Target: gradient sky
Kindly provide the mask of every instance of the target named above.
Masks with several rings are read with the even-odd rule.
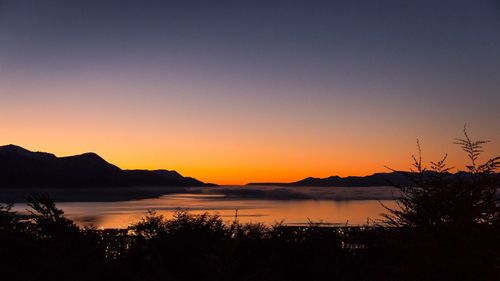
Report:
[[[122,168],[172,169],[204,181],[226,184],[240,184],[252,181],[294,181],[307,176],[364,175],[385,170],[384,165],[400,169],[408,168],[417,137],[421,139],[425,160],[435,160],[443,153],[449,153],[450,165],[463,166],[463,155],[452,143],[467,122],[472,136],[493,140],[486,148],[489,155],[500,154],[500,5],[498,1],[399,1],[294,1],[290,0],[174,1],[78,1],[0,0],[0,144],[14,143],[31,150],[48,151],[60,156],[93,151]]]

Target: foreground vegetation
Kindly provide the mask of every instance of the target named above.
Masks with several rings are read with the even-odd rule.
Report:
[[[19,220],[4,208],[1,214],[0,239],[0,253],[1,275],[3,280],[246,280],[499,280],[500,274],[500,228],[496,225],[479,225],[475,227],[422,228],[394,227],[323,227],[312,224],[305,227],[290,227],[279,225],[269,227],[259,224],[223,224],[221,218],[205,214],[194,216],[182,211],[178,212],[173,219],[167,220],[152,213],[128,230],[102,230],[79,228],[69,220],[45,197],[32,200],[34,216],[29,220]]]
[[[432,162],[429,170],[423,166],[420,154],[415,158],[414,171],[405,174],[415,180],[415,188],[401,187],[403,195],[398,201],[399,209],[388,209],[385,221],[378,225],[359,227],[324,227],[313,223],[304,227],[290,227],[282,225],[242,224],[235,220],[232,224],[224,224],[219,216],[206,214],[195,216],[180,210],[170,221],[152,212],[138,223],[125,230],[100,230],[78,227],[46,196],[33,196],[28,199],[32,214],[27,217],[19,217],[6,206],[0,206],[0,260],[2,280],[263,280],[500,280],[500,221],[499,186],[497,170],[500,157],[493,158],[482,164],[476,164],[483,142],[470,140],[465,131],[465,139],[458,140],[472,161],[465,171],[452,176],[445,164],[446,156],[440,161]]]

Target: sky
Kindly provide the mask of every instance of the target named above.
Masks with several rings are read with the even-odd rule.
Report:
[[[16,144],[35,151],[46,151],[62,156],[92,151],[123,169],[168,169],[209,182],[232,184],[263,181],[294,181],[310,176],[316,177],[362,175],[388,171],[385,166],[406,170],[416,149],[415,139],[420,139],[424,160],[435,160],[448,152],[450,165],[462,168],[466,159],[452,140],[461,136],[465,122],[472,137],[493,141],[485,147],[486,156],[500,155],[500,2],[478,0],[360,1],[268,0],[196,1],[98,0],[74,1],[0,0],[0,144]]]

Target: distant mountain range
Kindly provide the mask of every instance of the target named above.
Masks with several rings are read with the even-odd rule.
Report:
[[[390,173],[378,173],[368,176],[353,176],[345,177],[333,176],[325,178],[319,178],[309,177],[295,182],[285,183],[268,182],[258,183],[250,183],[246,185],[262,185],[285,186],[305,186],[328,187],[332,186],[339,187],[358,187],[381,186],[398,186],[396,185],[407,186],[412,185],[411,180],[406,176],[395,172]]]
[[[260,183],[250,183],[246,185],[259,185],[282,186],[286,186],[290,187],[297,186],[332,187],[360,187],[383,186],[414,186],[415,184],[409,177],[401,173],[395,172],[389,173],[377,173],[367,176],[351,176],[345,177],[333,176],[325,178],[317,178],[309,177],[299,181],[287,183],[266,182]],[[450,177],[461,175],[463,177],[461,178],[470,176],[470,174],[461,172],[456,174],[449,174]],[[490,176],[500,179],[500,174],[497,173]]]
[[[266,182],[250,183],[246,185],[262,185],[285,186],[308,186],[327,187],[331,186],[340,187],[358,187],[381,186],[407,186],[405,187],[415,186],[415,183],[406,175],[396,172],[389,173],[376,173],[370,176],[358,177],[353,176],[345,177],[334,176],[326,178],[316,178],[310,177],[299,181],[287,183],[273,182]],[[459,172],[455,174],[447,174],[451,177],[466,178],[471,176],[469,173]],[[497,182],[500,182],[500,173],[488,175]]]
[[[0,146],[0,187],[103,187],[126,186],[170,186],[174,187],[197,186],[216,186],[213,184],[205,183],[190,177],[184,177],[175,171],[161,170],[123,170],[109,163],[95,153],[87,153],[75,156],[59,157],[49,153],[41,152],[33,152],[15,145]]]

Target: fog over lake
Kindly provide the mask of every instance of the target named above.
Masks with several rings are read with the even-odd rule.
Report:
[[[145,195],[121,201],[93,202],[92,197],[99,197],[100,193],[115,194],[117,198],[121,198],[121,193],[131,194],[129,189],[121,189],[53,190],[43,190],[59,199],[57,206],[65,211],[66,215],[80,225],[93,225],[99,228],[124,228],[138,221],[147,214],[148,210],[153,210],[167,218],[171,217],[175,211],[180,209],[187,210],[194,214],[207,212],[220,215],[227,224],[234,221],[237,209],[239,222],[261,222],[269,225],[278,222],[282,222],[288,225],[301,225],[306,224],[310,221],[338,225],[355,225],[371,223],[380,218],[380,214],[385,212],[383,205],[395,207],[393,199],[398,194],[396,189],[389,187],[314,187],[225,186],[213,188],[188,188],[171,193],[157,196],[157,188],[151,194],[151,198],[144,198]],[[25,214],[27,207],[26,203],[20,202],[14,205],[14,210]],[[7,202],[4,190],[2,200]],[[145,190],[146,195],[152,190]]]

